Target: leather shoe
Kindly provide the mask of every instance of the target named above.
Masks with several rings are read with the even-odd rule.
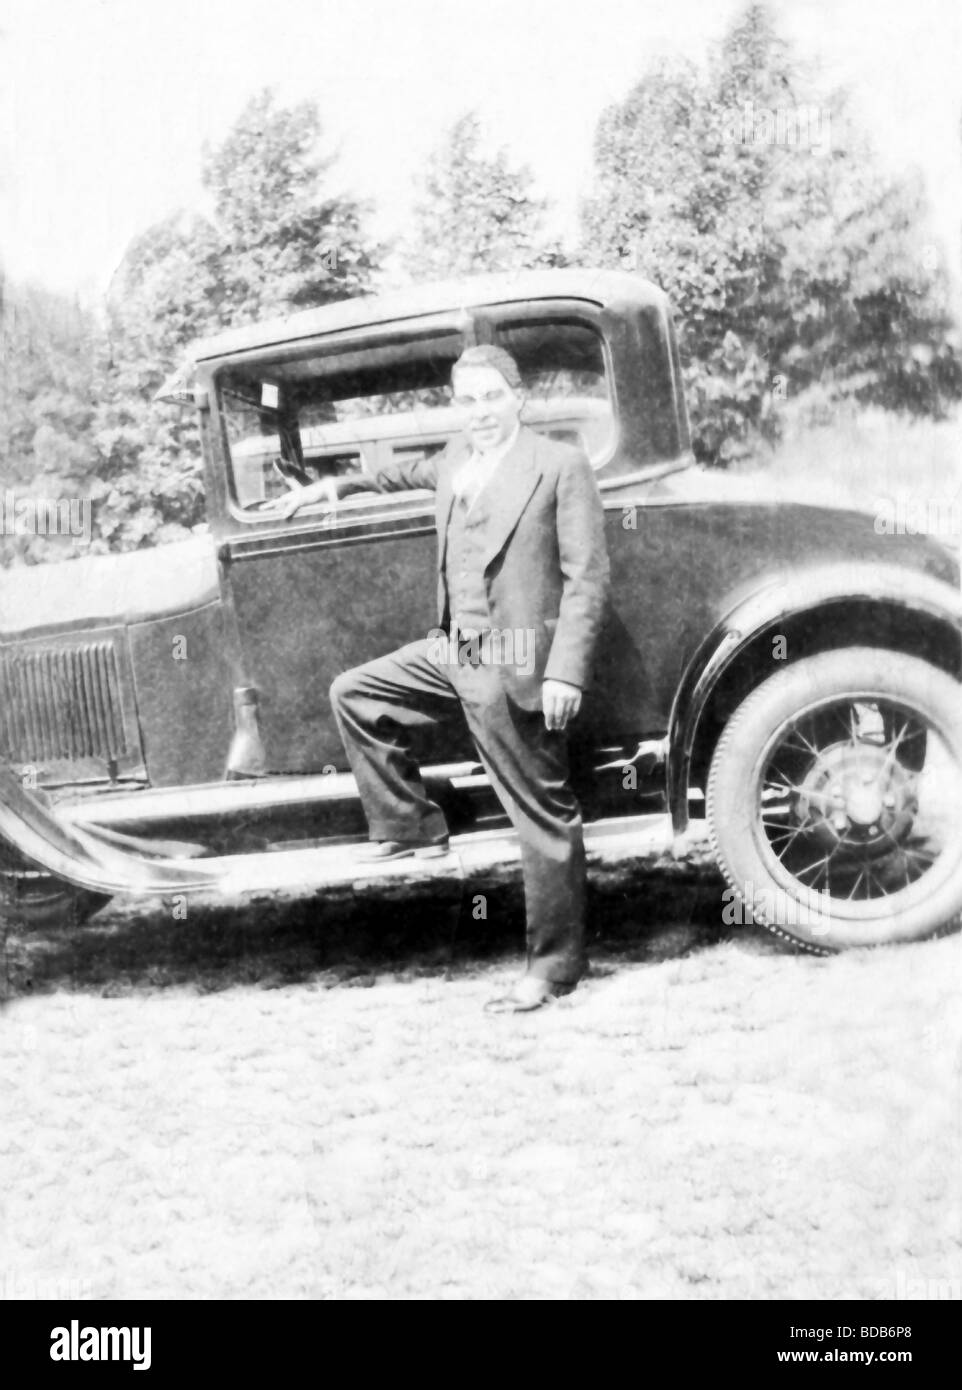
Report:
[[[356,852],[356,858],[361,862],[383,862],[409,856],[424,858],[440,857],[449,853],[449,842],[446,836],[442,841],[424,842],[404,842],[393,840],[375,841]]]
[[[576,987],[572,984],[555,982],[531,975],[524,975],[507,994],[489,999],[484,1007],[485,1011],[493,1013],[506,1013],[529,1012],[544,1006],[556,998],[569,993]]]

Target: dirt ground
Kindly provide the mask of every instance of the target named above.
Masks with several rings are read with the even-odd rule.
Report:
[[[823,959],[794,954],[749,928],[718,930],[718,888],[673,882],[593,904],[593,976],[572,996],[530,1017],[486,1016],[481,1004],[517,972],[521,925],[516,903],[471,934],[442,915],[345,922],[321,940],[316,924],[294,911],[275,923],[206,922],[177,945],[157,924],[110,922],[79,952],[68,952],[1,1009],[0,1297],[167,1298],[958,1298],[962,1292],[962,1223],[959,986],[962,938]]]

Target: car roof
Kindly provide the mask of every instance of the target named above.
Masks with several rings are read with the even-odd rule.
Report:
[[[198,362],[330,333],[449,311],[478,309],[499,304],[544,299],[580,299],[602,307],[619,301],[666,310],[668,301],[662,291],[637,273],[583,268],[566,268],[486,274],[417,285],[376,295],[339,300],[320,307],[299,311],[284,317],[226,331],[193,343],[188,352],[189,360]]]

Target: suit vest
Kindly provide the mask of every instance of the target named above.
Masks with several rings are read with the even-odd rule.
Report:
[[[449,609],[452,625],[456,622],[458,630],[484,631],[490,629],[490,616],[484,574],[484,550],[487,533],[487,511],[483,489],[469,512],[465,496],[454,500],[447,531],[445,566]]]

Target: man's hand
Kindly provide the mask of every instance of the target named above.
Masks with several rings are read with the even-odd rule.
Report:
[[[546,726],[549,731],[563,731],[571,720],[577,715],[581,705],[582,693],[579,688],[562,681],[546,679],[542,686],[543,708]]]
[[[294,487],[286,494],[271,501],[261,509],[261,514],[284,519],[288,519],[303,507],[322,501],[328,501],[333,509],[336,505],[337,497],[335,479],[325,478],[304,486]]]

